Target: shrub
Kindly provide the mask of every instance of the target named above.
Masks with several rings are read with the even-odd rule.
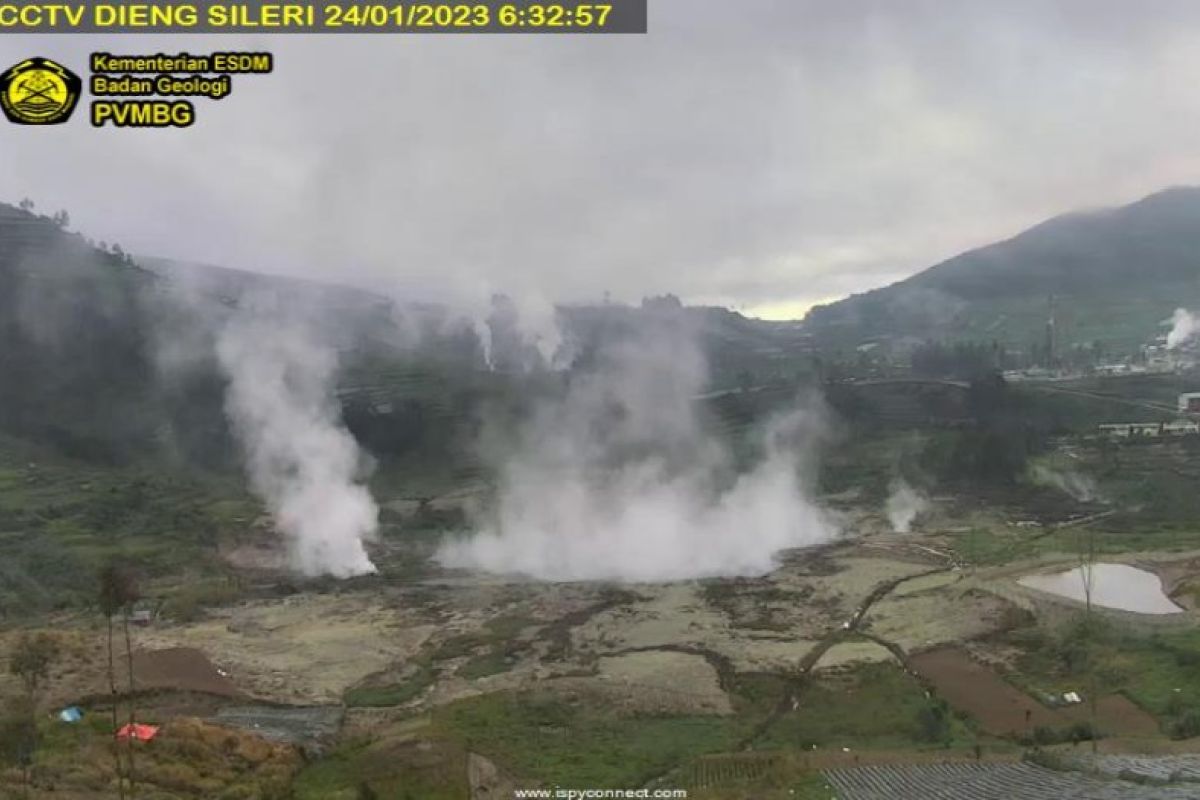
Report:
[[[1188,739],[1200,735],[1200,712],[1193,710],[1187,712],[1174,723],[1171,729],[1171,734],[1174,739]]]
[[[1033,732],[1033,742],[1039,746],[1043,746],[1057,743],[1058,737],[1054,730],[1046,726],[1036,726]]]
[[[945,744],[949,741],[951,733],[949,716],[946,706],[942,703],[937,703],[921,707],[917,713],[917,737],[920,741]]]
[[[1092,726],[1089,722],[1078,722],[1071,726],[1066,733],[1067,738],[1072,742],[1077,744],[1084,741],[1090,741],[1097,738],[1096,733]]]

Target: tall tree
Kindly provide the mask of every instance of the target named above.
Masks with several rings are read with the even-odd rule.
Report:
[[[9,672],[20,679],[26,695],[26,712],[23,727],[23,745],[21,749],[21,763],[26,793],[30,790],[34,758],[38,744],[37,725],[37,713],[40,689],[49,676],[51,668],[59,655],[59,644],[57,639],[46,633],[26,634],[20,637],[10,659]]]
[[[0,698],[2,702],[0,713],[0,766],[14,765],[20,767],[24,786],[24,796],[28,797],[30,793],[32,758],[36,732],[36,710],[31,708],[26,695]]]
[[[1087,662],[1089,677],[1088,697],[1092,731],[1092,745],[1093,755],[1097,752],[1096,732],[1098,711],[1097,706],[1097,691],[1096,666],[1093,662],[1093,649],[1096,632],[1093,614],[1094,571],[1096,554],[1095,549],[1095,532],[1091,525],[1085,524],[1077,527],[1076,538],[1080,572],[1085,598],[1084,644],[1088,652]]]
[[[48,678],[50,670],[59,655],[59,644],[56,638],[46,632],[36,634],[23,634],[19,639],[10,660],[10,672],[19,678],[29,698],[36,702],[38,693],[44,681]]]
[[[133,728],[136,724],[136,693],[130,623],[130,618],[134,605],[141,597],[136,578],[131,572],[126,572],[122,586],[122,614],[128,678],[128,723],[131,729],[127,738],[128,748],[129,778],[131,796],[136,796],[135,745],[137,740],[133,733]]]
[[[104,616],[107,630],[107,667],[111,705],[111,720],[114,738],[113,743],[114,766],[117,778],[119,795],[122,799],[126,797],[125,771],[122,766],[119,748],[115,736],[119,726],[119,698],[116,681],[114,646],[114,618],[125,607],[131,581],[127,570],[115,563],[110,563],[101,570],[99,577],[99,607]],[[131,673],[130,680],[132,686],[133,679]],[[130,777],[132,782],[132,764]]]

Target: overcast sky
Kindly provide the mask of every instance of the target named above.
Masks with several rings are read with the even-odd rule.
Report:
[[[0,126],[1,201],[30,196],[45,210],[68,208],[75,228],[134,252],[370,285],[400,294],[450,298],[501,290],[559,300],[628,299],[671,290],[690,302],[716,302],[770,317],[802,313],[810,304],[890,282],[970,247],[996,240],[1064,210],[1125,203],[1172,184],[1200,184],[1200,8],[1195,0],[953,0],[652,0],[648,36],[0,37],[2,66],[33,55],[53,57],[84,74],[88,52],[273,50],[278,62],[273,75],[236,77],[231,98],[198,101],[198,123],[187,130],[93,130],[82,107],[69,124],[55,128]]]

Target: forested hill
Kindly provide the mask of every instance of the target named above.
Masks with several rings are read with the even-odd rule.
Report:
[[[499,296],[486,319],[472,321],[440,306],[395,300],[355,288],[160,259],[133,259],[116,244],[96,243],[71,230],[65,213],[44,216],[31,208],[0,205],[0,431],[54,446],[69,455],[99,461],[126,461],[167,450],[188,461],[217,465],[234,463],[222,408],[225,383],[212,357],[213,325],[249,296],[274,298],[276,306],[301,310],[343,354],[338,393],[351,426],[376,454],[419,447],[435,453],[471,420],[475,406],[497,391],[520,397],[535,391],[537,382],[526,380],[532,347],[521,339],[515,305]],[[755,321],[723,308],[688,308],[670,295],[631,306],[612,304],[560,307],[559,320],[579,367],[600,341],[624,335],[659,315],[686,320],[696,331],[712,365],[714,389],[792,380],[810,366],[808,339],[796,324]],[[479,333],[488,329],[493,367],[488,367]],[[378,418],[379,409],[390,409],[387,419]]]
[[[1038,225],[1009,240],[976,249],[942,262],[904,281],[813,310],[807,320],[820,340],[850,343],[880,336],[910,335],[925,338],[995,339],[1022,346],[1043,330],[1052,302],[1064,341],[1081,343],[1101,340],[1113,347],[1129,346],[1153,337],[1161,321],[1179,306],[1200,303],[1200,187],[1181,187],[1165,190],[1124,207],[1066,214]]]
[[[154,432],[146,411],[150,401],[152,363],[147,347],[147,322],[140,299],[155,292],[156,276],[134,264],[118,247],[101,249],[77,234],[66,233],[64,217],[47,217],[0,204],[0,428],[51,442],[77,454],[98,457],[116,456],[109,443],[120,442],[129,450],[147,446]]]

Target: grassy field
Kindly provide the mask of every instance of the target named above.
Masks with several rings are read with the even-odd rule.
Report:
[[[494,695],[457,703],[438,716],[438,726],[449,736],[551,786],[637,786],[647,775],[670,769],[661,785],[687,787],[693,796],[707,798],[835,798],[835,793],[804,761],[803,753],[851,747],[855,750],[968,749],[979,740],[970,726],[927,696],[924,687],[893,664],[864,665],[847,674],[823,676],[805,688],[799,708],[779,718],[751,753],[722,753],[722,747],[735,740],[776,703],[783,684],[771,676],[738,675],[736,718],[612,718],[603,711],[517,695]]]
[[[850,673],[825,675],[814,679],[802,692],[799,707],[783,716],[757,745],[759,749],[805,750],[849,747],[856,750],[966,747],[975,744],[976,736],[969,726],[928,695],[924,687],[913,677],[892,663],[864,664]]]
[[[436,728],[446,736],[507,766],[514,773],[550,786],[630,789],[696,755],[728,749],[745,729],[742,719],[712,716],[683,717],[617,716],[610,709],[569,702],[550,695],[497,693],[461,701],[438,711],[434,717]]]
[[[423,739],[420,743],[401,739],[385,739],[380,741],[348,743],[302,770],[293,782],[292,791],[295,800],[360,800],[365,797],[387,798],[391,800],[459,800],[470,795],[466,780],[466,752],[452,741]]]
[[[992,524],[977,524],[966,530],[950,535],[952,547],[967,563],[982,566],[995,566],[1052,555],[1074,555],[1093,546],[1098,557],[1141,552],[1183,552],[1200,548],[1200,526],[1152,522],[1125,515],[1118,515],[1085,527],[1055,529],[1037,528],[1019,528],[997,521]]]
[[[375,687],[363,687],[352,689],[345,694],[344,702],[349,707],[390,707],[404,704],[417,697],[429,686],[433,683],[435,675],[427,665],[422,664],[408,679],[399,683]]]
[[[181,719],[166,723],[153,741],[135,744],[135,764],[140,796],[167,799],[217,798],[221,800],[272,800],[287,797],[292,780],[300,765],[300,757],[290,748],[273,744],[257,736],[208,725],[197,720]],[[29,797],[116,797],[116,781],[108,717],[101,714],[90,714],[80,724],[70,725],[44,718],[39,725],[39,743],[33,766],[34,792]],[[0,797],[23,797],[18,771],[0,770]],[[142,721],[155,722],[153,716],[143,714]]]
[[[820,774],[805,763],[801,754],[728,753],[701,757],[685,767],[677,776],[663,784],[686,789],[689,797],[709,800],[837,800],[837,793]]]
[[[145,466],[92,465],[65,458],[8,437],[0,437],[0,544],[6,556],[0,567],[0,609],[4,615],[18,615],[90,603],[97,570],[109,560],[120,559],[134,565],[148,582],[170,577],[172,587],[180,586],[183,574],[196,581],[229,576],[217,557],[217,543],[242,531],[261,513],[260,506],[233,481]]]
[[[734,716],[623,715],[585,698],[545,691],[501,692],[461,700],[433,711],[429,726],[420,736],[448,769],[461,770],[465,752],[480,753],[527,785],[572,788],[633,788],[659,776],[663,786],[690,788],[694,796],[717,798],[833,798],[833,793],[803,760],[806,753],[853,750],[967,750],[980,741],[970,726],[932,698],[916,680],[892,664],[874,664],[818,678],[805,689],[799,709],[781,716],[749,753],[731,752],[777,705],[785,684],[771,675],[742,674],[735,677]],[[387,787],[428,779],[411,777],[415,767],[407,739],[383,731],[371,741],[348,745],[306,769],[297,781],[297,797],[354,797],[356,782],[365,780],[379,796],[400,797]],[[455,796],[453,785],[430,786],[421,797]]]
[[[473,751],[493,761],[522,786],[593,788],[633,788],[701,754],[729,749],[744,729],[739,719],[716,717],[620,717],[607,708],[571,702],[547,693],[519,693],[501,692],[466,699],[434,711],[430,725],[414,737],[378,730],[369,741],[350,742],[302,771],[293,786],[298,800],[370,796],[435,800],[465,797],[466,754]]]
[[[1107,623],[1101,617],[1081,618],[1077,622],[1056,631],[1030,627],[1011,634],[1012,642],[1024,652],[1013,680],[1031,693],[1046,694],[1099,686],[1106,692],[1121,692],[1159,720],[1164,732],[1181,739],[1200,735],[1200,630],[1135,631]]]

